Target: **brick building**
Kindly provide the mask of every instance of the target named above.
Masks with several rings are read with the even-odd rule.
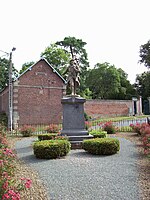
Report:
[[[29,124],[33,125],[37,124],[41,124],[60,123],[62,118],[62,111],[61,98],[65,95],[66,89],[66,83],[62,76],[43,58],[36,63],[30,67],[13,82],[13,127],[17,127],[18,125]],[[8,101],[9,93],[7,86],[0,94],[0,112],[4,112],[8,115],[9,110],[8,106],[9,100]]]

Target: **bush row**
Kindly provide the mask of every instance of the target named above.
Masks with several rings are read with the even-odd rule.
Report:
[[[33,133],[36,132],[36,128],[30,125],[26,125],[22,126],[19,130],[19,131],[23,137],[28,137],[32,136]],[[55,124],[51,124],[51,125],[45,127],[42,131],[47,132],[45,133],[49,133],[58,134],[59,132],[59,126]]]

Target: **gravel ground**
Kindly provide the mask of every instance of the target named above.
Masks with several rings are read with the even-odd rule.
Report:
[[[46,160],[36,159],[33,153],[31,145],[35,138],[26,138],[16,142],[16,149],[18,157],[26,163],[32,169],[38,173],[39,177],[43,182],[47,189],[48,196],[52,200],[117,200],[139,200],[142,192],[139,188],[138,179],[138,173],[137,160],[139,159],[139,155],[133,143],[123,138],[119,139],[121,143],[121,149],[119,153],[111,156],[94,156],[87,153],[83,150],[72,150],[65,158],[53,160]],[[46,198],[42,199],[45,200]]]

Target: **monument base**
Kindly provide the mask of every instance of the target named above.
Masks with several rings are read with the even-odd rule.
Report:
[[[86,100],[84,98],[76,96],[67,96],[61,99],[63,100],[61,101],[63,108],[63,128],[61,132],[62,135],[66,135],[71,143],[72,150],[73,149],[77,149],[82,148],[82,141],[85,139],[90,139],[94,137],[90,135],[89,135],[88,131],[85,129],[84,110],[84,104]]]

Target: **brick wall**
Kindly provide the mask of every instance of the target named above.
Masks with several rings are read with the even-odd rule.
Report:
[[[15,126],[25,124],[41,124],[60,123],[62,118],[62,111],[61,98],[63,97],[64,87],[65,86],[63,81],[44,60],[41,60],[19,78],[14,84],[14,108],[13,106],[14,112],[14,118],[13,116]]]
[[[132,100],[87,100],[84,106],[84,109],[87,114],[93,118],[99,117],[116,116],[127,116],[132,115],[131,111],[133,106]]]

